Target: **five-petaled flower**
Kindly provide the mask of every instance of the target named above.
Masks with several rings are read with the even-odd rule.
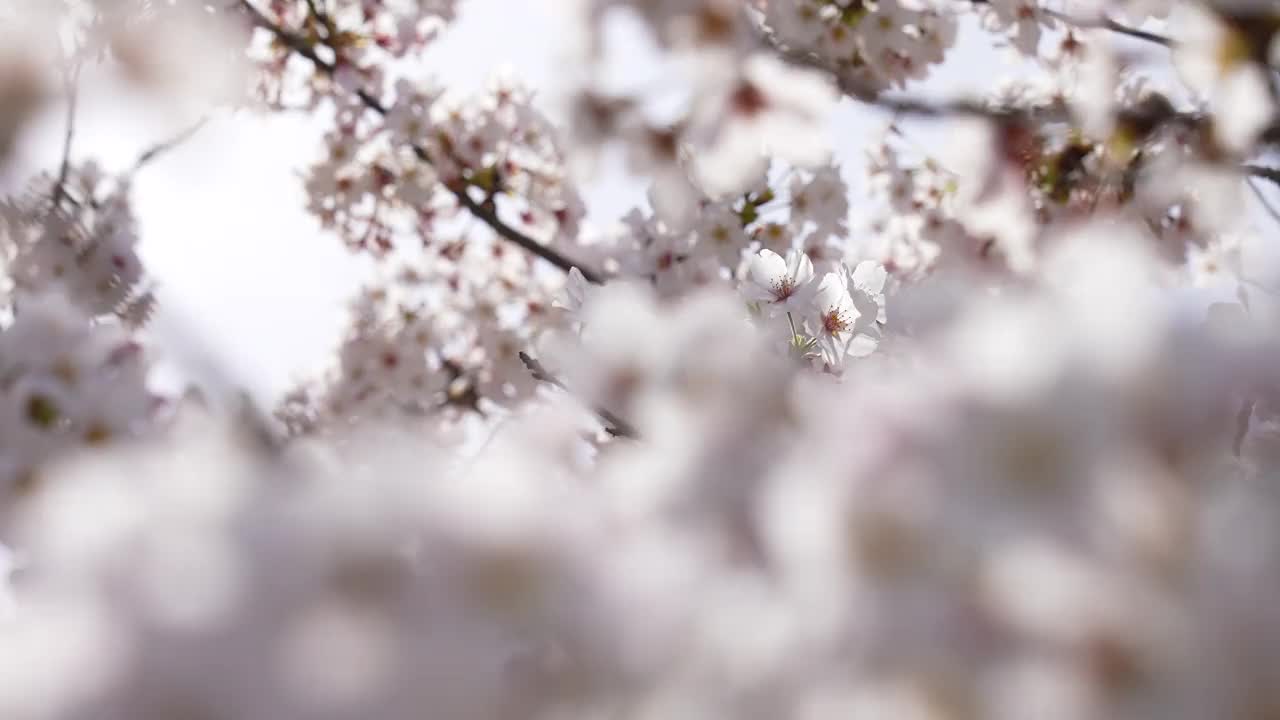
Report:
[[[861,313],[856,308],[845,278],[839,273],[831,272],[823,276],[812,298],[810,318],[816,326],[813,334],[822,360],[832,369],[838,369],[842,366],[844,357],[849,353]]]
[[[803,311],[812,296],[812,282],[814,275],[812,263],[806,254],[799,250],[791,249],[784,258],[771,250],[763,249],[750,261],[748,282],[744,284],[743,291],[749,301],[757,303],[768,318],[783,312]]]

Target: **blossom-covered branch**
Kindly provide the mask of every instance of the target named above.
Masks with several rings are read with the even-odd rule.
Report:
[[[571,268],[578,267],[591,282],[600,282],[603,278],[595,270],[584,269],[581,264],[566,257],[557,250],[537,241],[507,224],[491,209],[484,207],[469,196],[465,185],[445,184],[458,203],[500,236],[532,254],[567,272]],[[241,5],[257,26],[264,28],[295,52],[310,61],[317,69],[331,76],[336,72],[337,68],[334,64],[319,57],[311,44],[301,37],[274,23],[248,0],[240,0]],[[378,99],[362,88],[357,88],[353,91],[365,107],[379,115],[385,116],[389,111]],[[429,164],[434,160],[422,146],[415,144],[411,147],[415,155],[424,162]]]

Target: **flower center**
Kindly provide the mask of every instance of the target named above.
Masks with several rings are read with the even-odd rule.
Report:
[[[849,327],[849,320],[838,310],[833,309],[827,312],[823,317],[823,329],[827,334],[832,335],[846,331]]]
[[[769,103],[765,94],[753,83],[744,80],[737,86],[730,99],[730,107],[737,113],[743,116],[752,117],[761,113],[767,108]]]
[[[782,301],[787,299],[794,293],[795,285],[791,278],[787,277],[774,282],[772,286],[773,293],[777,301]]]

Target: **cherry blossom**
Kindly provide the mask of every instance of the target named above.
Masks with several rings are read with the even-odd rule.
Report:
[[[743,292],[749,301],[759,303],[762,310],[770,317],[789,312],[799,312],[808,304],[813,292],[811,285],[814,275],[812,263],[802,251],[790,250],[785,259],[768,249],[763,249],[751,259],[748,282],[743,286]]]
[[[830,368],[839,369],[843,364],[844,358],[850,351],[850,344],[853,339],[858,319],[862,316],[849,293],[847,281],[835,273],[828,273],[821,279],[811,300],[810,319],[815,326],[815,335],[822,359]]]

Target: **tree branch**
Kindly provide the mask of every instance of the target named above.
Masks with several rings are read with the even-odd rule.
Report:
[[[1049,15],[1067,24],[1086,29],[1104,29],[1128,37],[1159,45],[1166,48],[1172,48],[1176,43],[1169,37],[1122,24],[1105,15],[1097,19],[1076,18],[1061,12],[1050,10],[1045,10]]]
[[[1269,167],[1250,164],[1245,164],[1242,168],[1246,175],[1265,180],[1280,185],[1280,169]]]
[[[496,213],[482,206],[469,196],[465,185],[454,186],[444,184],[461,205],[500,236],[539,258],[566,272],[571,268],[577,267],[587,281],[597,284],[602,283],[602,276],[596,271],[586,267],[505,223]],[[322,59],[305,39],[274,23],[248,0],[240,0],[241,6],[249,13],[254,24],[270,32],[289,49],[313,63],[317,69],[332,77],[336,71],[336,65]],[[355,94],[366,108],[381,116],[385,116],[388,110],[378,99],[363,89],[356,89]],[[424,148],[414,143],[411,147],[415,155],[427,165],[434,164]]]

